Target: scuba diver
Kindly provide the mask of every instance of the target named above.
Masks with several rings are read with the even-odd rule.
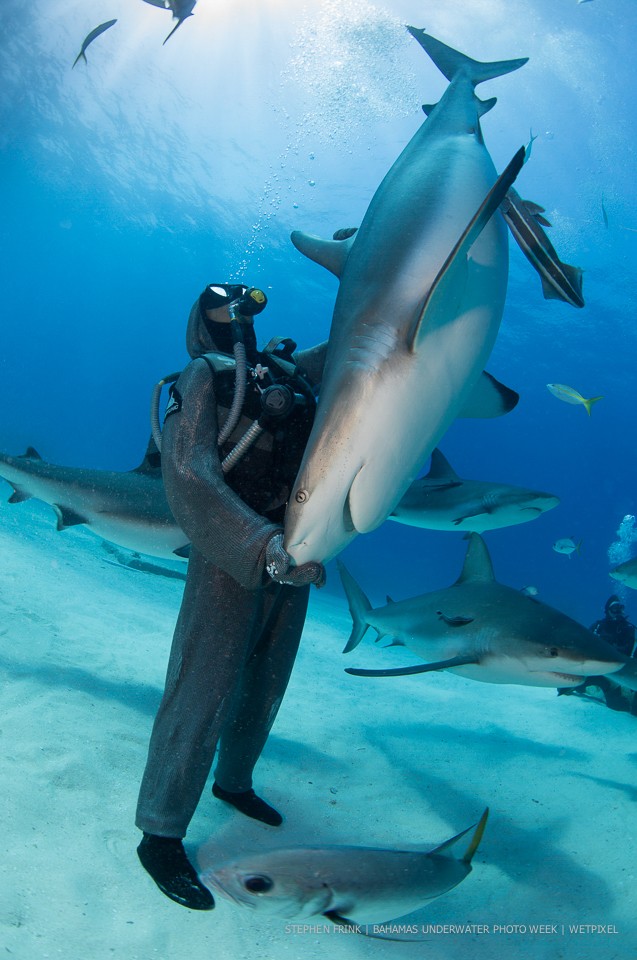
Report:
[[[637,628],[625,617],[625,606],[617,595],[613,593],[606,602],[604,609],[604,617],[596,621],[590,626],[591,631],[629,658],[637,656]],[[600,700],[612,709],[637,715],[637,694],[629,690],[625,690],[604,676],[591,676],[582,685],[568,689],[559,689],[560,694],[570,693]]]
[[[325,576],[322,564],[310,562],[297,567],[283,548],[283,522],[286,505],[313,423],[316,388],[321,379],[327,342],[297,353],[294,341],[278,338],[258,352],[253,318],[267,306],[266,294],[255,288],[226,283],[208,285],[191,309],[186,336],[191,362],[179,375],[174,375],[162,433],[154,416],[153,435],[160,446],[164,486],[172,512],[191,542],[187,580],[170,653],[164,694],[155,719],[137,807],[136,824],[144,833],[137,850],[141,863],[165,895],[190,909],[212,910],[215,901],[189,861],[182,842],[199,801],[219,745],[212,793],[244,814],[274,827],[282,823],[282,816],[252,790],[252,774],[286,690],[305,620],[310,584],[323,586]]]

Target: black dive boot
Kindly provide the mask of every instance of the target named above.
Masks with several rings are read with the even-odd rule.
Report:
[[[155,835],[144,832],[143,838],[137,849],[138,855],[142,865],[165,895],[179,904],[194,910],[210,910],[214,908],[214,899],[209,890],[201,883],[195,870],[188,859],[180,839]]]
[[[214,781],[212,788],[212,792],[215,797],[228,803],[247,816],[273,826],[279,826],[283,821],[282,816],[272,807],[256,795],[253,789],[241,792],[231,792],[224,790]]]

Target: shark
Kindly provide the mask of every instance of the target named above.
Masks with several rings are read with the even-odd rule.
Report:
[[[162,45],[164,45],[188,17],[192,16],[197,0],[145,0],[145,2],[163,9],[169,9],[173,15],[173,19],[177,20],[176,24],[164,40]]]
[[[632,589],[637,589],[637,556],[621,563],[610,571],[610,576],[624,585]]]
[[[345,240],[323,240],[296,230],[290,237],[299,251],[340,278],[316,418],[286,511],[285,548],[296,563],[325,561],[338,554],[356,535],[373,530],[385,521],[453,420],[459,415],[496,416],[514,406],[513,394],[491,377],[482,375],[500,326],[508,279],[508,236],[503,217],[494,216],[525,161],[525,149],[521,147],[499,178],[482,136],[479,118],[494,106],[496,99],[480,100],[474,92],[478,84],[520,68],[528,58],[486,63],[477,62],[411,25],[408,30],[450,82],[439,103],[425,106],[426,118],[389,171],[375,193],[358,229]]]
[[[158,453],[151,441],[145,457],[138,467],[128,473],[59,465],[45,461],[33,446],[22,455],[16,456],[0,453],[0,477],[5,479],[14,490],[8,502],[14,504],[33,498],[41,500],[50,505],[57,514],[57,531],[83,524],[105,540],[133,551],[166,559],[186,558],[188,554],[188,539],[174,519],[165,496]]]
[[[446,670],[467,678],[483,682],[562,688],[581,685],[585,676],[610,674],[619,671],[628,660],[625,656],[567,615],[532,597],[496,581],[490,556],[483,537],[471,532],[461,574],[455,583],[449,587],[375,609],[342,562],[338,563],[353,622],[353,628],[344,653],[356,648],[370,626],[377,631],[378,638],[391,637],[394,645],[406,647],[427,663],[413,666],[374,670],[348,668],[346,672],[353,675],[374,677],[403,676],[441,670]]]
[[[426,476],[414,481],[390,515],[390,519],[409,525],[430,529],[453,531],[471,531],[480,533],[533,520],[559,504],[559,498],[551,494],[515,486],[460,478],[439,449],[432,450],[430,469]]]
[[[227,898],[238,904],[268,915],[292,919],[306,919],[323,916],[337,924],[368,936],[380,935],[366,932],[366,924],[381,924],[419,909],[432,900],[446,893],[465,879],[472,870],[471,862],[482,838],[488,817],[488,807],[477,823],[431,849],[389,849],[346,845],[280,848],[246,855],[211,868],[203,879]],[[466,851],[462,857],[452,856],[452,848],[472,830],[472,835]],[[381,931],[380,939],[401,939],[401,937],[383,936]]]

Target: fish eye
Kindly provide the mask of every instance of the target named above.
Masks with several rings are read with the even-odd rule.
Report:
[[[246,890],[252,893],[265,893],[272,889],[274,884],[271,878],[263,875],[256,875],[247,877],[243,880],[243,884]]]

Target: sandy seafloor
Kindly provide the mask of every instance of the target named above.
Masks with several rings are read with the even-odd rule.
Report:
[[[346,676],[341,651],[350,627],[345,601],[315,591],[301,650],[287,696],[257,771],[255,786],[286,816],[279,831],[245,819],[205,793],[187,839],[201,869],[249,849],[319,842],[387,846],[437,843],[476,821],[487,803],[492,814],[471,875],[457,888],[408,919],[413,924],[482,924],[488,933],[430,933],[424,943],[385,942],[334,931],[299,933],[283,920],[265,918],[220,898],[213,913],[188,912],[161,895],[137,863],[134,807],[151,725],[159,694],[183,583],[110,565],[101,541],[82,528],[56,534],[51,510],[34,502],[0,507],[0,602],[2,859],[0,909],[0,955],[28,960],[62,957],[66,960],[223,960],[385,957],[473,960],[500,957],[626,960],[637,955],[636,719],[575,697],[557,697],[553,690],[481,684],[446,674],[372,681]],[[357,664],[395,663],[405,650],[378,651],[367,641],[356,652]],[[608,925],[613,933],[569,932],[570,925]],[[531,933],[533,924],[556,925],[556,933]]]

